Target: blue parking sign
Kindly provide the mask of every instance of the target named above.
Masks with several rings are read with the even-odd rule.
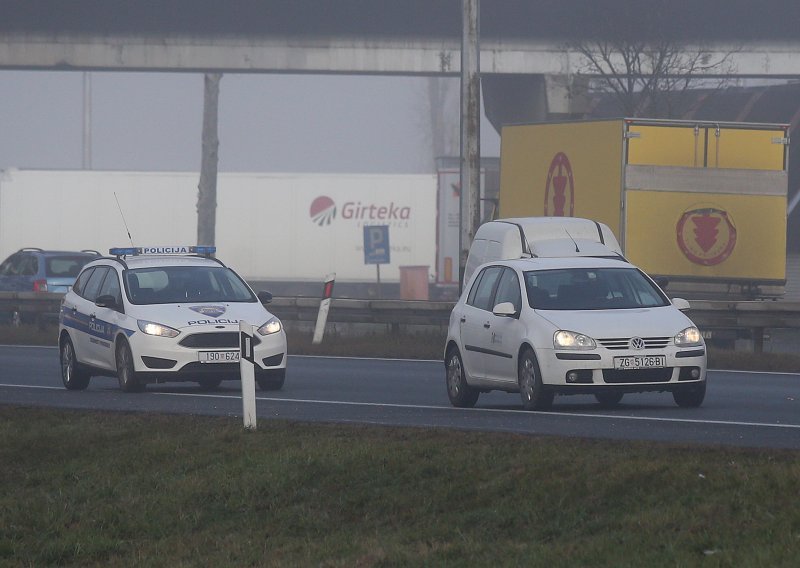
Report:
[[[365,264],[390,264],[390,258],[389,231],[389,225],[373,225],[369,226],[364,226],[364,260]]]

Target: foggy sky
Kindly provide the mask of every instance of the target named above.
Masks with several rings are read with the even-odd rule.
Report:
[[[253,74],[225,74],[220,85],[219,134],[219,171],[260,172],[345,172],[418,173],[431,171],[429,142],[426,136],[425,79],[409,77]],[[91,168],[119,170],[199,171],[203,100],[203,74],[95,72],[91,74]],[[83,76],[82,72],[0,71],[0,168],[81,169],[83,160]],[[499,137],[485,118],[482,122],[481,155],[499,156]],[[456,92],[459,79],[453,79]]]

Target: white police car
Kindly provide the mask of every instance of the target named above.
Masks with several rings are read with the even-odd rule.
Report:
[[[233,270],[211,256],[215,251],[214,247],[111,248],[110,256],[88,263],[62,301],[59,330],[59,345],[62,381],[68,390],[86,389],[92,375],[116,376],[123,392],[141,391],[147,383],[173,381],[195,381],[208,390],[215,388],[224,380],[240,379],[239,321],[246,321],[257,328],[254,338],[255,374],[258,387],[267,390],[281,389],[285,380],[287,341],[281,322],[263,307],[273,298],[268,292],[255,293]]]

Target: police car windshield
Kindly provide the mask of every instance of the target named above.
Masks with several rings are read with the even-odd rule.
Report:
[[[162,304],[196,302],[257,302],[256,298],[251,291],[233,271],[223,266],[162,266],[127,270],[124,276],[126,291],[131,304]]]
[[[529,304],[534,309],[557,310],[600,310],[669,306],[670,300],[637,269],[633,268],[571,268],[568,269],[525,271],[525,283]]]

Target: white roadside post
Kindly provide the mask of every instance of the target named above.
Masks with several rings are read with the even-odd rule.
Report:
[[[319,308],[315,329],[312,341],[313,344],[320,344],[322,340],[330,306],[335,279],[335,273],[331,273],[326,277],[324,286],[323,295]]]
[[[255,368],[253,338],[254,334],[254,326],[244,321],[239,321],[240,339],[240,370],[242,391],[243,411],[243,419],[244,427],[249,430],[256,430],[256,424],[255,379]]]

